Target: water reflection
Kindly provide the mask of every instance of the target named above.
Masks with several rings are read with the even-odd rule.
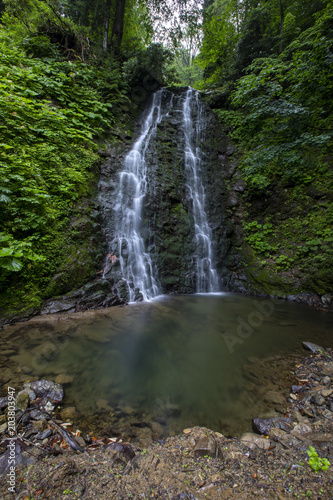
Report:
[[[162,424],[167,432],[180,430],[188,425],[203,425],[219,431],[229,427],[234,434],[249,427],[252,416],[276,411],[264,402],[263,393],[279,388],[283,381],[271,380],[280,374],[270,376],[271,364],[267,364],[266,371],[255,372],[262,358],[303,351],[300,343],[305,340],[333,348],[331,336],[332,315],[312,310],[304,306],[283,301],[272,301],[235,294],[214,295],[174,296],[121,308],[113,308],[108,311],[92,312],[55,321],[36,321],[3,329],[1,341],[2,382],[16,384],[17,388],[25,381],[39,377],[62,380],[67,375],[66,398],[82,413],[87,414],[99,411],[111,411],[127,408],[126,412]]]

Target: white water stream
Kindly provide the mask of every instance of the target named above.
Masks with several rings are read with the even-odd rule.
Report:
[[[162,104],[164,90],[161,89],[153,95],[152,104],[142,123],[141,134],[126,157],[124,163],[124,167],[120,174],[119,184],[114,211],[114,229],[108,258],[112,263],[119,258],[122,277],[127,281],[130,302],[137,300],[140,291],[144,300],[148,300],[161,294],[157,271],[149,251],[145,248],[144,235],[145,228],[142,222],[142,214],[144,198],[147,194],[148,179],[147,174],[147,153],[149,145],[156,132],[158,126],[163,119],[167,117],[173,106],[173,98],[166,99],[167,103]],[[202,162],[200,144],[204,130],[203,105],[200,100],[198,92],[189,88],[181,102],[182,129],[185,141],[184,149],[185,161],[185,181],[193,203],[192,207],[195,230],[195,253],[193,257],[196,263],[196,292],[201,293],[219,292],[218,275],[212,264],[212,233],[208,223],[205,208],[205,193],[201,177],[201,166]],[[109,265],[105,266],[105,273],[109,270]]]
[[[186,94],[183,107],[183,128],[185,136],[185,168],[187,185],[193,204],[193,213],[195,228],[196,250],[195,261],[196,259],[196,291],[199,293],[210,293],[219,291],[219,282],[217,273],[212,264],[212,232],[209,226],[205,209],[205,190],[202,182],[201,167],[202,161],[200,143],[204,129],[204,122],[202,114],[203,110],[203,105],[199,99],[198,92],[193,89],[189,88]],[[191,118],[194,113],[195,121]]]
[[[142,293],[143,299],[147,300],[161,294],[157,274],[150,255],[145,247],[142,235],[142,208],[147,189],[147,167],[146,154],[150,141],[156,130],[158,125],[169,112],[170,104],[162,113],[162,101],[163,89],[154,94],[152,104],[147,116],[143,120],[140,136],[135,143],[132,149],[125,158],[124,170],[120,172],[120,184],[115,209],[115,230],[113,242],[117,242],[118,250],[116,256],[120,261],[121,271],[129,286],[130,303],[134,301],[137,294],[136,288]]]

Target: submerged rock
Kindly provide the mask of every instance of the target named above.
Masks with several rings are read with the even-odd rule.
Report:
[[[64,373],[63,374],[59,374],[55,379],[55,383],[62,385],[71,384],[73,381],[73,377]]]

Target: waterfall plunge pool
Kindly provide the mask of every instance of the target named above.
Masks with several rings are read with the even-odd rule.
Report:
[[[177,433],[188,426],[199,425],[230,435],[237,435],[251,429],[251,418],[258,416],[272,416],[283,410],[283,401],[274,400],[274,393],[285,397],[285,407],[293,380],[291,371],[296,361],[306,354],[302,347],[302,341],[310,341],[326,347],[333,347],[332,330],[333,318],[331,314],[312,310],[306,306],[290,302],[230,293],[183,296],[162,296],[149,302],[138,303],[127,306],[62,316],[38,317],[26,323],[5,327],[1,335],[1,371],[11,385],[19,389],[25,381],[41,378],[52,380],[67,376],[65,388],[65,406],[76,407],[76,419],[82,429],[92,427],[97,432],[116,433],[135,440],[153,428],[159,436]]]

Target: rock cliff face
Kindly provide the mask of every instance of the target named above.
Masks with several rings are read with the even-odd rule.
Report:
[[[265,199],[252,200],[248,197],[238,164],[239,154],[222,129],[216,116],[203,99],[200,111],[203,131],[196,146],[200,148],[201,162],[200,170],[202,184],[205,191],[205,210],[212,235],[213,267],[218,271],[220,290],[243,292],[287,298],[328,310],[332,309],[333,298],[328,289],[322,294],[314,288],[305,286],[309,281],[306,276],[272,269],[268,260],[265,265],[248,243],[247,236],[244,232],[244,223],[259,217],[268,207],[272,213],[286,204],[282,198],[284,191],[268,194]],[[195,261],[196,247],[193,203],[188,186],[185,163],[185,138],[183,126],[183,105],[187,89],[181,88],[171,88],[164,91],[162,106],[169,108],[169,112],[158,125],[146,151],[147,173],[147,183],[142,212],[142,236],[145,245],[158,271],[161,293],[194,293],[196,289],[196,265]],[[122,152],[110,150],[108,159],[102,168],[100,187],[100,196],[106,239],[112,241],[114,230],[114,212],[119,181],[119,173],[123,167],[124,159],[132,146],[128,145]],[[119,279],[119,266],[115,265],[109,272],[109,276]],[[140,136],[140,118],[135,135]],[[197,110],[193,109],[193,119],[195,123]]]
[[[143,204],[141,233],[147,250],[150,254],[157,268],[162,293],[192,293],[196,291],[196,265],[195,258],[196,250],[195,227],[193,208],[193,198],[191,198],[185,166],[185,137],[183,127],[183,106],[187,89],[171,89],[164,92],[162,105],[171,107],[170,111],[157,127],[156,132],[149,143],[146,155],[147,169],[147,186]],[[222,135],[217,119],[206,104],[201,107],[201,120],[204,126],[200,141],[201,169],[201,179],[205,192],[205,208],[209,225],[212,231],[213,265],[221,278],[220,289],[226,289],[231,276],[226,268],[227,256],[230,243],[231,226],[227,224],[226,211],[229,201],[226,179],[230,178],[234,166],[230,165],[229,157],[233,150],[228,144],[226,137]],[[102,168],[101,191],[100,202],[102,206],[106,236],[111,242],[114,235],[116,195],[119,185],[119,173],[125,157],[110,150],[110,158]],[[197,118],[194,113],[193,122]]]

